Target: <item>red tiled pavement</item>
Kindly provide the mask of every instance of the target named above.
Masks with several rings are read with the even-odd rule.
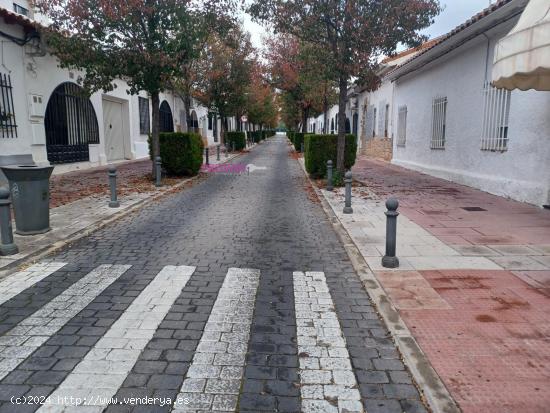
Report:
[[[499,244],[550,244],[550,210],[546,210],[530,205],[510,200],[461,185],[376,160],[360,157],[353,169],[354,178],[364,183],[379,196],[383,198],[394,196],[400,200],[400,212],[447,244],[480,244],[484,245]],[[462,207],[480,207],[487,211],[466,211]]]
[[[438,271],[420,271],[422,276],[448,305],[451,309],[436,309],[400,310],[401,315],[432,364],[461,408],[466,413],[491,412],[548,412],[550,408],[550,318],[550,299],[538,290],[531,288],[508,271],[464,270],[442,270]],[[387,277],[381,276],[383,286]]]
[[[549,271],[461,270],[427,271],[377,271],[376,275],[412,333],[464,413],[550,412],[550,275]],[[360,159],[354,168],[354,177],[365,184],[380,197],[396,196],[400,201],[400,212],[444,242],[451,245],[487,244],[492,245],[501,244],[502,251],[524,248],[520,244],[546,249],[550,243],[550,211],[506,199],[379,161]],[[468,212],[461,207],[481,207],[487,211]]]
[[[108,172],[108,165],[51,176],[50,182],[50,207],[54,208],[77,200],[85,197],[98,195],[103,196],[109,193]],[[148,158],[144,160],[133,161],[117,164],[117,185],[119,197],[129,193],[134,193],[151,192],[156,189],[151,178],[151,173],[152,163]],[[175,178],[163,177],[163,185],[173,185],[182,179]]]

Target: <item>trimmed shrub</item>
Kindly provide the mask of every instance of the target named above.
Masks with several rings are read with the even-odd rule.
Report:
[[[196,175],[199,171],[203,161],[203,146],[202,137],[198,134],[192,133],[170,132],[163,132],[159,134],[160,154],[162,166],[169,175],[183,176],[184,175],[189,176]],[[149,150],[150,156],[152,159],[152,141],[149,137]]]
[[[314,178],[324,178],[326,175],[326,164],[329,159],[334,162],[334,171],[336,167],[337,147],[337,142],[338,136],[334,134],[323,135],[318,134],[314,135],[305,135],[304,142],[304,154],[306,171]],[[357,147],[356,137],[351,134],[346,135],[344,162],[345,169],[349,169],[355,164]]]
[[[250,136],[250,138],[253,142],[258,143],[262,138],[262,131],[250,131],[252,132],[248,132]]]
[[[287,131],[287,136],[291,143],[293,144],[294,142],[294,132],[292,131]]]
[[[300,133],[296,132],[294,134],[294,145],[295,149],[297,152],[301,152],[301,147],[303,142],[304,144],[304,133]]]
[[[237,132],[233,131],[235,132],[227,132],[226,135],[226,143],[230,146],[228,147],[233,148],[233,141],[235,144],[235,150],[241,150],[245,149],[246,145],[246,137],[244,132]]]

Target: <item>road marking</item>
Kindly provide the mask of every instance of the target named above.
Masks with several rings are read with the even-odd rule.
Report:
[[[202,410],[232,412],[236,411],[241,384],[243,378],[245,361],[260,274],[260,270],[248,269],[230,268],[218,295],[196,350],[193,360],[174,405],[174,412]]]
[[[20,293],[58,270],[67,264],[63,262],[43,262],[41,263],[35,264],[24,270],[12,274],[0,282],[0,305],[6,302]]]
[[[85,402],[87,412],[100,412],[105,408],[121,386],[137,360],[141,352],[152,338],[155,332],[194,272],[196,267],[184,266],[165,266],[149,284],[133,301],[127,309],[53,393],[50,397],[51,404],[45,405],[38,411],[57,412],[74,409],[74,406],[67,405],[67,401],[72,397],[79,398]]]
[[[344,337],[326,281],[325,274],[321,272],[293,272],[293,280],[297,329],[297,339],[300,368],[300,373],[302,404],[302,413],[318,412],[335,413],[344,411],[349,412],[364,412],[363,406]]]
[[[86,307],[106,288],[131,267],[130,265],[101,265],[89,273],[31,315],[20,322],[13,328],[0,338],[0,380],[12,371],[24,360],[56,333],[70,320]]]

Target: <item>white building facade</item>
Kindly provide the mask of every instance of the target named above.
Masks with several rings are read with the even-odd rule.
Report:
[[[144,91],[134,96],[127,93],[127,84],[121,80],[114,81],[117,87],[108,93],[98,92],[86,97],[77,82],[82,73],[59,68],[57,59],[47,52],[36,30],[28,2],[22,0],[9,5],[3,0],[0,9],[1,52],[0,73],[1,110],[0,117],[0,165],[25,162],[33,162],[37,164],[55,164],[54,173],[62,173],[69,170],[82,169],[117,161],[147,158],[149,154],[148,139],[151,127],[151,106],[149,97]],[[188,130],[201,134],[205,145],[215,145],[220,143],[221,119],[193,100],[190,120],[186,119],[183,100],[167,90],[160,97],[160,131],[177,131]],[[235,119],[228,119],[227,124],[231,131],[235,126]]]
[[[500,1],[444,37],[433,46],[404,63],[387,76],[395,83],[393,121],[396,126],[392,163],[499,195],[541,206],[550,203],[550,93],[533,91],[509,91],[495,89],[490,85],[493,55],[496,42],[513,28],[528,0]]]

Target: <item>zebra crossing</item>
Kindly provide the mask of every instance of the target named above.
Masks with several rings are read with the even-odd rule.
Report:
[[[196,268],[191,266],[165,266],[136,296],[116,320],[47,397],[36,407],[39,412],[101,412],[111,404],[126,404],[125,400],[115,398],[132,369],[195,272]],[[251,329],[261,274],[261,270],[244,268],[229,268],[214,303],[188,369],[181,372],[182,384],[170,405],[173,412],[235,412],[238,408],[239,396],[243,383]],[[326,280],[324,272],[293,272],[293,281],[299,363],[300,389],[303,412],[364,412],[360,395],[343,334]],[[129,270],[132,266],[104,264],[92,270],[0,337],[0,380],[4,379],[78,314],[84,310],[110,286]],[[48,262],[35,265],[0,281],[0,308],[11,299],[62,268],[66,263]]]

